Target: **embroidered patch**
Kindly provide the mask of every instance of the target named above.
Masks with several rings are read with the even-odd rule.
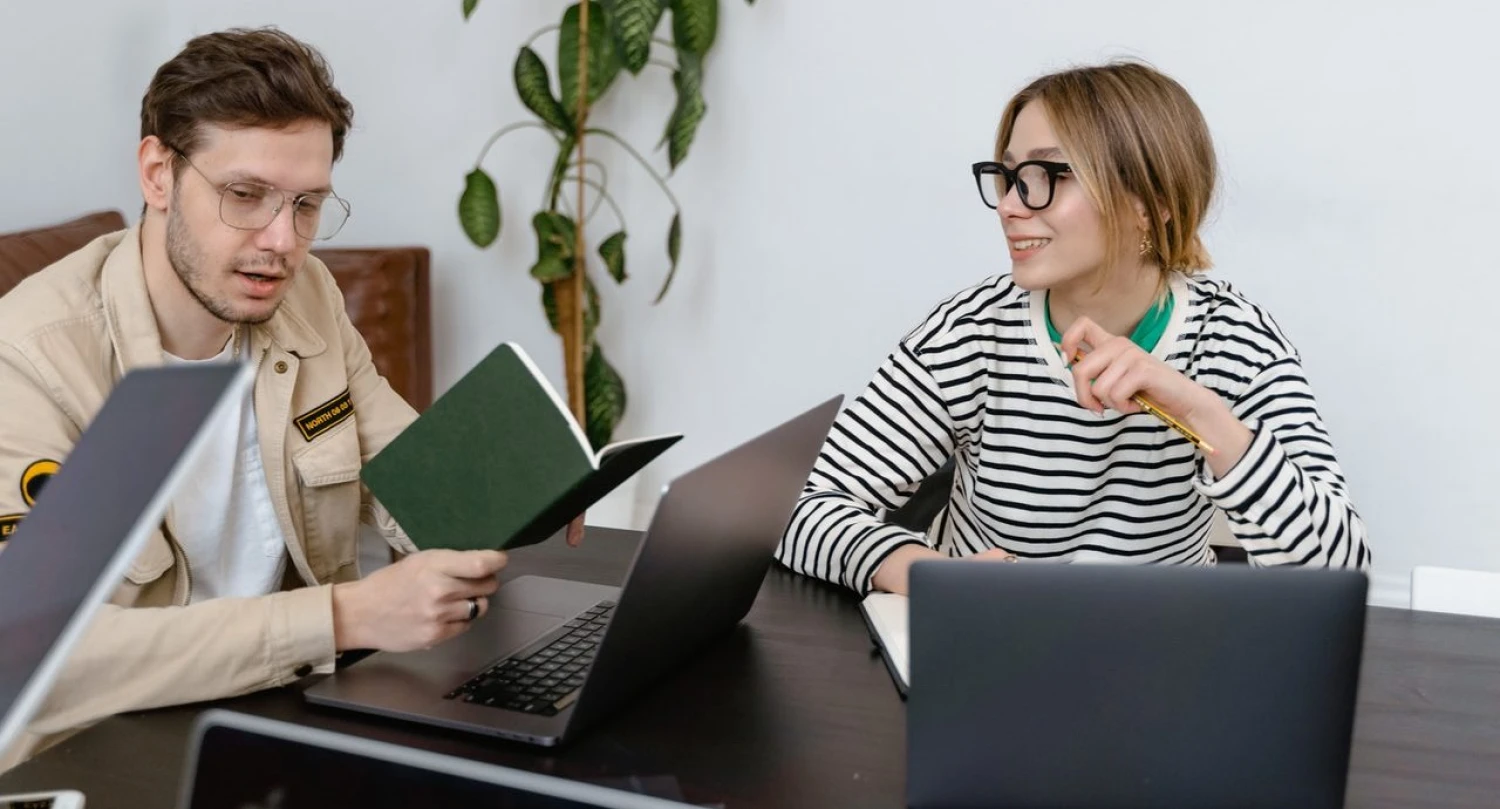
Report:
[[[354,409],[348,388],[333,399],[298,417],[296,423],[305,440],[310,442],[320,435],[331,429],[354,414]]]
[[[23,514],[12,514],[10,515],[0,516],[0,542],[8,540],[11,536],[16,531],[24,516]]]
[[[24,503],[29,506],[34,505],[47,481],[61,468],[58,462],[44,459],[36,461],[29,465],[23,473],[20,483],[20,490]]]

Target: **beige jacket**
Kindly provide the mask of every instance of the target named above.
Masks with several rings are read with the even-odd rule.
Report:
[[[332,583],[355,580],[359,523],[374,526],[397,550],[413,551],[410,542],[358,480],[362,464],[416,418],[413,409],[393,391],[373,366],[368,348],[347,317],[340,292],[324,264],[309,256],[275,316],[250,330],[251,353],[257,368],[253,395],[268,486],[287,546],[289,564],[283,591],[265,597],[219,599],[188,605],[193,573],[173,535],[170,513],[74,651],[23,743],[0,762],[0,771],[51,741],[47,737],[120,712],[227,697],[288,683],[313,671],[330,671],[334,658]],[[163,364],[162,346],[144,278],[138,228],[104,236],[23,282],[0,300],[0,534],[14,532],[48,474],[58,468],[124,371]]]

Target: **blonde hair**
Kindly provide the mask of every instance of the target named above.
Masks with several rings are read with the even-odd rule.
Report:
[[[1005,150],[1021,109],[1031,102],[1041,103],[1078,179],[1101,214],[1105,233],[1118,235],[1107,244],[1105,268],[1117,267],[1126,250],[1135,251],[1132,196],[1143,202],[1151,248],[1141,258],[1155,262],[1163,271],[1163,284],[1171,271],[1189,274],[1210,268],[1213,263],[1197,232],[1208,211],[1216,183],[1217,165],[1211,137],[1199,107],[1180,84],[1149,66],[1134,62],[1113,62],[1105,65],[1076,68],[1038,77],[1009,101],[1002,115],[996,145],[996,161]]]

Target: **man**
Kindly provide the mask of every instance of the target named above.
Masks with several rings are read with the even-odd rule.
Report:
[[[0,526],[13,530],[122,374],[133,368],[171,363],[248,361],[257,368],[253,392],[242,405],[237,430],[220,433],[169,511],[169,516],[70,659],[16,760],[54,734],[118,712],[237,695],[331,669],[336,654],[348,649],[408,650],[430,646],[462,632],[484,610],[506,556],[497,551],[415,553],[359,581],[355,538],[363,521],[401,552],[416,549],[359,482],[359,468],[416,417],[379,375],[326,266],[308,254],[313,241],[333,236],[347,219],[348,205],[332,191],[331,173],[350,127],[352,111],[318,52],[278,30],[228,30],[195,38],[156,73],[142,101],[138,169],[145,210],[138,226],[100,239],[35,275],[0,300]]]

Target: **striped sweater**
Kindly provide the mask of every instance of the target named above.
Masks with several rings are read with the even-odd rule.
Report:
[[[1350,503],[1344,479],[1296,351],[1267,312],[1223,282],[1173,275],[1174,311],[1153,355],[1220,395],[1255,436],[1245,455],[1228,474],[1217,480],[1187,440],[1149,414],[1092,413],[1077,404],[1071,375],[1047,336],[1043,295],[1032,295],[1003,274],[959,293],[938,306],[886,359],[865,391],[838,416],[777,550],[777,560],[796,571],[868,593],[878,565],[901,545],[924,542],[953,557],[1001,547],[1025,560],[1213,564],[1216,559],[1208,541],[1214,508],[1221,509],[1252,563],[1367,568],[1370,558],[1364,524]],[[951,456],[956,462],[950,499],[924,536],[882,521],[884,512],[898,507]]]

